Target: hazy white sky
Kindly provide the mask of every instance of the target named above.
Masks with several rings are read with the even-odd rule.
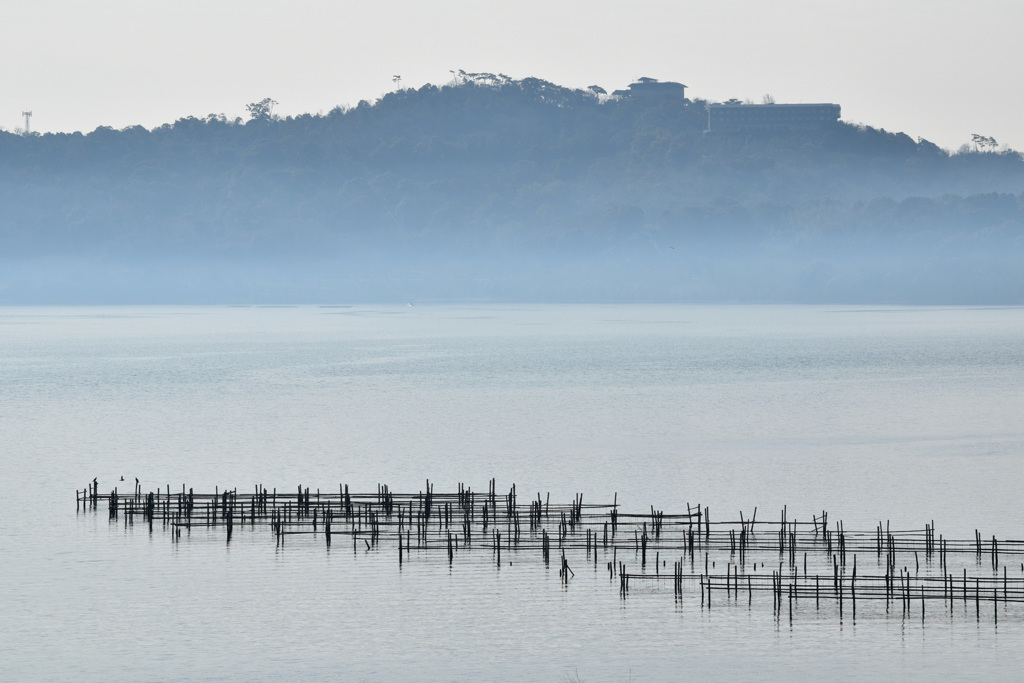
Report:
[[[97,126],[158,125],[183,116],[216,113],[244,117],[246,103],[270,96],[277,100],[279,114],[326,111],[337,105],[375,99],[394,87],[392,75],[401,74],[403,88],[449,81],[449,70],[502,72],[516,78],[535,76],[569,86],[601,85],[610,91],[643,76],[684,82],[691,96],[719,100],[773,95],[778,102],[835,102],[842,105],[843,119],[906,132],[954,149],[978,132],[1024,151],[1024,40],[1024,0],[870,0],[841,2],[832,0],[635,0],[631,2],[542,0],[487,2],[463,0],[367,0],[361,3],[318,0],[31,0],[5,2],[0,33],[0,125],[8,130],[22,126],[21,110],[31,108],[33,131],[90,131]]]

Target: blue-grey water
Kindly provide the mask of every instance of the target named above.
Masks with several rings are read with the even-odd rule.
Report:
[[[701,610],[698,597],[676,605],[670,593],[638,591],[624,602],[604,571],[582,568],[565,589],[556,570],[528,557],[498,571],[487,556],[454,563],[414,557],[400,571],[392,552],[339,552],[310,541],[278,550],[269,531],[240,532],[228,547],[220,532],[194,532],[175,545],[164,531],[108,524],[105,514],[76,514],[74,492],[97,476],[104,491],[138,476],[143,487],[313,487],[419,491],[427,478],[446,491],[463,481],[482,491],[491,477],[525,495],[551,491],[552,499],[618,500],[627,509],[677,511],[700,501],[718,518],[738,518],[739,511],[804,518],[825,508],[849,528],[871,529],[882,519],[899,528],[920,528],[931,519],[945,536],[1024,538],[1024,308],[633,306],[466,306],[5,308],[0,311],[0,672],[2,680],[579,680],[588,681],[1017,678],[1024,669],[1024,616],[977,622],[958,615],[919,620],[876,614],[852,623],[806,609],[791,623],[773,619],[770,608]]]

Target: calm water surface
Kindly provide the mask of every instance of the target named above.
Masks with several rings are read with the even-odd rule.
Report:
[[[699,501],[720,518],[787,507],[792,519],[826,509],[849,527],[872,529],[879,520],[912,529],[934,519],[940,534],[1024,538],[1024,309],[962,308],[579,306],[352,307],[274,308],[0,308],[0,678],[7,680],[579,680],[583,681],[837,679],[1017,678],[1024,667],[1024,615],[999,622],[935,618],[926,622],[878,616],[840,625],[832,614],[807,611],[791,624],[774,622],[770,609],[678,607],[669,593],[638,592],[623,603],[605,571],[580,570],[567,589],[533,557],[497,571],[482,554],[450,568],[436,557],[413,558],[400,572],[391,553],[328,552],[317,542],[276,550],[269,532],[240,533],[228,548],[220,534],[195,533],[175,546],[163,532],[109,525],[102,515],[75,515],[73,491],[98,476],[103,491],[138,476],[144,488],[294,486],[419,490],[427,478],[446,491],[463,481],[482,491],[491,477],[527,496],[550,491],[553,499],[618,499],[626,508],[678,510]]]

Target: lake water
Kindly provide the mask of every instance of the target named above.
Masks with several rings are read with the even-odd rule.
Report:
[[[400,570],[390,552],[328,552],[317,542],[277,549],[269,531],[241,532],[227,547],[220,533],[195,532],[175,545],[164,531],[108,524],[105,513],[75,515],[74,491],[97,476],[102,492],[138,476],[145,491],[159,487],[313,487],[419,491],[427,478],[446,491],[463,481],[482,491],[493,476],[504,491],[514,482],[524,499],[544,492],[564,502],[580,491],[591,501],[617,500],[627,509],[679,511],[699,502],[720,518],[753,511],[775,518],[783,505],[798,519],[826,509],[849,528],[872,529],[882,519],[899,528],[920,528],[931,519],[945,536],[1024,538],[1024,308],[689,307],[684,306],[466,306],[5,308],[0,311],[0,676],[4,680],[681,680],[1018,678],[1024,667],[1024,616],[976,623],[959,615],[926,621],[876,615],[851,624],[810,610],[779,624],[768,609],[729,607],[709,611],[661,592],[639,592],[624,601],[604,570],[580,570],[565,588],[556,569],[525,558],[498,572],[485,556],[449,566],[439,558],[414,558]]]

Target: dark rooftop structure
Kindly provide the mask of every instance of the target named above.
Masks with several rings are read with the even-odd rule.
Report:
[[[744,104],[731,101],[726,103],[709,105],[708,130],[712,132],[724,132],[750,130],[781,129],[801,129],[822,128],[836,123],[841,115],[840,104]]]
[[[686,85],[674,82],[660,82],[655,78],[642,77],[636,82],[629,85],[627,89],[613,91],[613,95],[619,97],[652,99],[656,98],[685,99],[685,91]]]

